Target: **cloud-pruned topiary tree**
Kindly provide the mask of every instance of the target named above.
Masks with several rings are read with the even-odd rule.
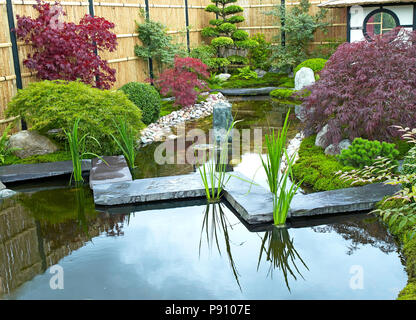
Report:
[[[244,21],[245,19],[242,15],[238,15],[245,10],[240,6],[233,4],[238,0],[210,0],[215,4],[210,4],[204,10],[216,14],[216,19],[213,19],[208,23],[212,26],[206,27],[202,30],[202,36],[207,37],[213,37],[211,44],[217,51],[217,57],[211,58],[212,62],[211,65],[215,65],[219,68],[225,67],[232,62],[227,58],[226,49],[228,48],[241,49],[248,49],[257,47],[258,45],[257,41],[249,38],[249,34],[243,30],[238,30],[236,24]]]

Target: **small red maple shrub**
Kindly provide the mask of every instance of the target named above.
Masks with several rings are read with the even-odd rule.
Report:
[[[336,143],[345,138],[352,140],[357,137],[373,140],[388,141],[400,134],[390,126],[399,125],[412,128],[416,126],[416,32],[406,32],[402,30],[395,30],[391,34],[377,37],[371,42],[365,41],[342,44],[327,62],[324,69],[320,73],[320,80],[307,88],[312,91],[308,97],[304,98],[305,113],[307,126],[315,132],[319,130],[328,123],[328,133],[326,138],[329,143]]]
[[[175,99],[175,105],[188,106],[193,104],[196,102],[198,95],[197,89],[203,90],[208,88],[207,84],[203,79],[209,78],[208,66],[203,63],[199,59],[187,57],[185,58],[175,57],[174,62],[174,67],[164,71],[154,83],[159,87],[162,95],[166,95],[171,92]]]
[[[40,15],[35,19],[30,17],[17,15],[16,36],[32,46],[34,52],[24,60],[24,65],[30,69],[37,71],[38,78],[45,80],[68,80],[72,81],[78,79],[99,88],[108,89],[115,80],[115,69],[110,68],[107,62],[99,57],[95,52],[104,50],[115,51],[117,44],[116,35],[110,31],[115,25],[103,18],[86,15],[80,20],[79,24],[61,21],[60,18],[66,14],[58,3],[52,4],[37,0],[37,4],[33,6]]]

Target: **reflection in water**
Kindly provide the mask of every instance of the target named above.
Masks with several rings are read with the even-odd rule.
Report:
[[[220,242],[219,237],[223,236],[225,246],[229,263],[233,273],[235,279],[241,291],[241,287],[239,279],[239,274],[237,270],[236,265],[233,258],[231,250],[228,228],[233,229],[233,225],[229,222],[222,208],[223,204],[221,203],[212,203],[206,205],[201,231],[199,246],[199,257],[201,253],[202,242],[205,237],[207,245],[211,251],[214,240],[217,250],[221,256]],[[239,244],[240,247],[243,244]]]
[[[287,228],[280,228],[273,226],[272,230],[265,232],[261,245],[257,269],[259,268],[263,254],[264,252],[266,261],[270,262],[268,274],[272,277],[274,269],[279,269],[282,273],[288,290],[290,291],[288,280],[289,273],[295,280],[297,280],[294,270],[303,278],[303,277],[296,264],[299,263],[295,260],[299,259],[305,268],[309,270],[307,266],[296,250],[293,243],[293,238],[291,239]]]
[[[121,230],[125,219],[125,215],[99,215],[94,206],[91,192],[86,188],[45,190],[34,193],[21,193],[11,198],[0,201],[0,297],[18,287],[38,274],[42,274],[45,270],[84,245],[103,232],[109,236],[122,234]]]
[[[23,194],[0,202],[0,292],[0,297],[39,299],[49,298],[110,299],[116,298],[151,299],[225,299],[232,297],[236,299],[332,298],[394,298],[407,279],[397,255],[393,251],[397,249],[393,240],[378,221],[362,222],[351,216],[332,224],[326,220],[323,227],[305,227],[281,230],[274,228],[267,231],[250,232],[232,212],[222,204],[181,206],[135,208],[115,208],[108,212],[97,212],[94,207],[91,191],[65,188]],[[362,264],[368,270],[365,289],[359,292],[348,289],[349,265]],[[65,290],[49,290],[50,275],[47,269],[58,263],[65,269]],[[351,243],[360,244],[360,251],[351,256],[344,251]],[[304,275],[307,281],[292,281]],[[215,255],[205,254],[214,249]],[[273,276],[272,272],[278,272],[279,276]]]
[[[394,237],[386,231],[385,227],[381,223],[377,223],[378,217],[369,216],[365,219],[356,218],[358,219],[351,218],[348,222],[338,223],[322,226],[313,227],[312,229],[316,232],[323,233],[328,233],[335,232],[340,235],[346,240],[351,241],[350,245],[348,245],[346,254],[351,255],[362,246],[370,245],[381,250],[382,252],[387,253],[393,252],[397,250],[397,246]]]

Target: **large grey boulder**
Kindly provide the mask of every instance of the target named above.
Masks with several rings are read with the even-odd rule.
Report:
[[[314,72],[311,68],[303,67],[296,73],[295,78],[295,90],[300,90],[306,87],[315,83],[315,79]]]
[[[231,76],[231,74],[226,73],[222,73],[217,75],[216,74],[215,78],[220,80],[223,81],[227,81]]]
[[[260,78],[264,77],[264,76],[267,72],[261,69],[258,68],[254,70],[256,73],[258,78]]]
[[[30,156],[37,155],[41,155],[56,152],[59,148],[48,138],[39,134],[38,132],[34,131],[23,130],[13,135],[9,138],[9,142],[10,148],[15,149],[14,154],[20,158],[26,158]]]
[[[343,140],[337,144],[331,144],[327,147],[326,147],[324,152],[328,155],[337,155],[341,153],[343,149],[348,149],[351,144],[351,142],[349,139],[345,139]]]
[[[328,132],[328,125],[325,125],[318,133],[315,140],[315,145],[319,147],[321,147],[325,149],[330,143],[327,142],[327,138],[326,136]]]

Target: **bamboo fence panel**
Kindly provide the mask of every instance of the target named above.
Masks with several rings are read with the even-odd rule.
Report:
[[[114,31],[117,35],[118,49],[113,52],[99,52],[100,56],[108,61],[111,67],[115,69],[117,81],[114,85],[114,90],[131,81],[145,81],[149,76],[148,63],[135,56],[134,46],[140,43],[137,33],[135,20],[142,23],[143,19],[139,14],[140,9],[145,10],[145,0],[100,0],[94,2],[94,13],[115,23]],[[4,111],[8,102],[16,93],[16,76],[14,72],[12,50],[10,39],[5,0],[0,0],[0,115],[0,119],[4,119]],[[237,26],[251,34],[264,33],[269,42],[278,33],[279,27],[275,17],[263,14],[271,9],[281,0],[238,0],[236,4],[244,8],[243,14],[246,20]],[[149,14],[151,19],[162,23],[167,26],[168,32],[174,36],[175,41],[182,44],[186,49],[187,43],[185,0],[149,0]],[[209,0],[188,0],[189,34],[190,48],[194,48],[204,42],[201,33],[202,28],[208,26],[210,20],[215,18],[215,14],[206,12],[204,8],[213,2]],[[346,9],[340,8],[328,10],[327,20],[330,24],[329,31],[326,35],[318,31],[315,37],[314,45],[324,43],[330,39],[346,40]],[[75,2],[63,1],[61,3],[66,13],[65,21],[78,22],[85,14],[89,14],[89,2],[84,0]],[[37,81],[36,74],[32,72],[23,65],[23,61],[31,51],[31,46],[18,41],[18,50],[23,86],[24,88],[29,82]],[[37,12],[32,7],[37,1],[29,0],[12,0],[14,15],[25,15],[35,17]],[[311,12],[315,12],[319,3],[324,0],[310,0],[312,5]],[[294,0],[286,0],[287,8],[299,3]],[[0,131],[5,126],[0,124]]]

